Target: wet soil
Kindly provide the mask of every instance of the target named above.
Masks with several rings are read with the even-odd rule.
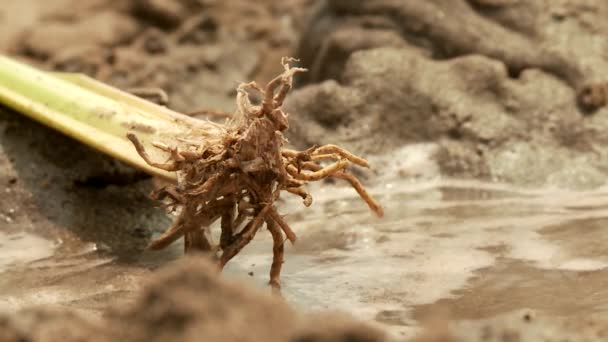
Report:
[[[294,142],[301,143],[336,141],[360,153],[375,154],[391,153],[405,144],[434,143],[437,149],[434,155],[444,175],[495,180],[531,186],[549,185],[577,189],[594,187],[603,183],[606,175],[606,107],[601,106],[606,94],[604,84],[608,72],[606,36],[608,29],[600,16],[608,10],[605,2],[572,0],[523,2],[517,1],[436,0],[421,2],[328,0],[320,4],[300,41],[298,54],[312,71],[302,77],[300,84],[305,86],[290,98],[292,111],[300,114],[293,119]],[[581,93],[588,84],[602,83],[588,92],[589,99],[595,98],[600,106],[593,107],[581,106]]]
[[[334,185],[313,189],[314,206],[304,211],[289,201],[282,204],[301,240],[288,251],[283,275],[285,302],[268,296],[265,281],[270,261],[270,237],[259,237],[221,277],[202,259],[183,260],[179,245],[160,253],[143,251],[145,244],[173,220],[147,198],[157,181],[4,108],[0,110],[0,236],[0,321],[0,341],[118,340],[361,341],[403,340],[418,334],[424,321],[431,327],[418,338],[425,341],[471,341],[602,340],[607,333],[606,276],[606,173],[608,169],[608,109],[602,106],[608,96],[608,45],[605,1],[573,0],[523,2],[504,0],[431,0],[426,2],[313,0],[267,1],[227,0],[34,1],[4,0],[0,12],[0,51],[45,69],[85,73],[123,89],[159,86],[169,94],[169,106],[184,113],[206,109],[233,112],[236,85],[242,81],[266,81],[278,72],[280,56],[295,55],[310,69],[286,104],[292,124],[290,142],[298,147],[335,142],[369,158],[375,169],[360,176],[386,206],[387,218],[374,220],[351,190]],[[593,104],[581,103],[580,93],[594,84]],[[365,324],[348,316],[316,313],[325,310],[347,311]],[[454,177],[484,181],[453,181]]]

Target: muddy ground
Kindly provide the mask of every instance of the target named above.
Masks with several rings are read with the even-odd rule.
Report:
[[[608,40],[608,3],[602,0],[467,0],[393,1],[294,0],[286,1],[209,0],[51,1],[4,0],[0,12],[0,51],[46,69],[85,73],[121,88],[160,87],[169,94],[169,107],[187,113],[201,109],[233,111],[236,84],[246,80],[266,81],[280,70],[279,57],[287,55],[297,56],[310,71],[297,80],[297,87],[286,103],[292,124],[290,142],[299,147],[336,142],[374,161],[374,171],[364,175],[369,183],[394,178],[458,177],[500,181],[525,186],[552,186],[575,189],[590,189],[604,184],[608,166],[608,82]],[[170,221],[146,196],[156,181],[3,108],[0,112],[0,183],[7,195],[0,198],[1,228],[6,232],[30,231],[63,243],[60,248],[69,249],[73,240],[95,243],[94,252],[114,257],[123,265],[119,273],[103,273],[107,277],[122,277],[127,274],[153,233],[162,230]],[[383,341],[382,333],[343,317],[324,319],[299,314],[275,299],[260,297],[217,278],[207,267],[189,261],[163,273],[131,304],[117,303],[107,310],[112,295],[98,297],[95,304],[105,313],[101,319],[59,309],[29,310],[0,319],[0,339],[7,340],[150,340],[152,329],[156,339],[212,340]],[[536,340],[537,334],[555,334],[562,337],[574,330],[601,338],[604,324],[593,322],[575,326],[527,319],[524,314],[480,323],[471,329],[466,322],[444,331],[444,323],[434,323],[435,341],[447,341],[450,333],[455,340],[474,340],[460,334],[477,332],[480,341]],[[429,161],[420,166],[403,155],[404,147],[423,144]],[[192,304],[193,297],[206,299]],[[11,279],[29,285],[26,279]]]

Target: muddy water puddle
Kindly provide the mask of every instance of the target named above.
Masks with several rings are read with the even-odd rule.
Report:
[[[305,208],[295,199],[289,199],[281,209],[300,238],[296,245],[288,248],[282,277],[285,299],[306,310],[344,310],[364,319],[376,322],[397,334],[410,335],[417,331],[419,318],[440,308],[447,308],[455,318],[480,319],[523,309],[528,309],[556,316],[608,313],[608,229],[608,187],[589,192],[572,192],[552,189],[530,190],[503,185],[466,181],[435,181],[420,183],[395,182],[371,189],[385,206],[386,216],[382,219],[374,218],[351,188],[311,188],[315,201],[312,207]],[[32,234],[8,234],[0,233],[0,310],[14,310],[32,305],[45,304],[68,306],[96,314],[108,305],[131,300],[151,270],[181,255],[179,242],[164,252],[143,254],[137,260],[120,261],[96,251],[94,244],[84,244],[67,249]],[[227,275],[264,287],[271,260],[271,239],[269,234],[261,234],[228,266]]]

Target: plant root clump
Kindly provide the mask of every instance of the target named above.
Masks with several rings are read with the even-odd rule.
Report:
[[[366,191],[360,182],[347,169],[352,164],[369,168],[367,161],[335,145],[315,146],[303,151],[290,150],[283,147],[286,142],[283,132],[289,128],[288,115],[281,109],[284,99],[292,87],[293,75],[306,70],[289,66],[295,59],[285,58],[281,61],[286,70],[263,88],[253,82],[240,85],[237,90],[237,112],[217,133],[203,138],[177,139],[178,145],[172,146],[153,141],[155,147],[168,153],[170,157],[167,163],[153,162],[136,136],[132,132],[127,135],[141,157],[150,165],[164,170],[177,172],[178,180],[176,185],[169,185],[151,194],[154,199],[163,200],[167,209],[179,212],[176,220],[160,237],[149,244],[148,249],[162,249],[184,235],[185,252],[200,251],[214,253],[221,269],[252,240],[264,223],[273,238],[273,260],[270,272],[270,286],[280,289],[280,275],[284,254],[284,243],[286,239],[294,243],[297,236],[276,209],[275,203],[283,191],[301,197],[305,206],[312,205],[312,198],[305,187],[307,183],[332,177],[345,180],[350,183],[377,216],[383,216],[383,209]],[[221,223],[220,243],[215,246],[210,237],[209,226],[219,219]],[[253,105],[249,96],[257,92],[262,98],[260,105]]]

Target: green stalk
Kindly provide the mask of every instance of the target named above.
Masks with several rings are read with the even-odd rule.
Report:
[[[203,127],[204,123],[139,98],[80,74],[58,73],[48,73],[0,55],[0,103],[45,125],[61,132],[87,145],[146,172],[173,181],[176,175],[149,166],[141,158],[126,137],[128,130],[136,133],[147,149],[151,157],[160,161],[166,160],[167,156],[150,145],[150,141],[170,141],[176,137],[185,136],[196,128]]]

